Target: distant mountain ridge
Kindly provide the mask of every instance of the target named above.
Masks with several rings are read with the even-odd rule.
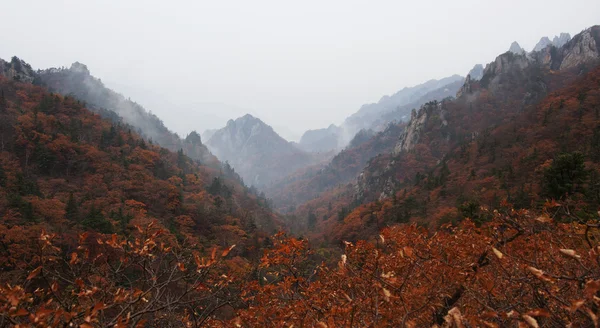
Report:
[[[312,151],[343,150],[360,130],[384,131],[388,123],[407,119],[411,109],[416,108],[431,100],[441,100],[447,97],[454,97],[465,79],[459,75],[453,75],[438,80],[434,79],[412,87],[406,87],[391,95],[384,95],[377,103],[363,104],[359,110],[351,115],[339,126],[332,125],[327,128],[306,131],[300,142],[300,147],[305,150]],[[473,74],[481,74],[483,67],[474,66]]]
[[[263,186],[300,168],[309,165],[317,160],[316,157],[300,149],[277,134],[272,127],[250,114],[246,114],[242,117],[228,121],[225,127],[214,132],[206,144],[209,148],[220,160],[229,162],[248,184],[255,186]]]

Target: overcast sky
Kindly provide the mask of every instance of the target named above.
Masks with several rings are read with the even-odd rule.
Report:
[[[109,86],[142,104],[163,119],[168,127],[183,135],[194,129],[218,128],[228,119],[249,112],[258,116],[287,138],[298,138],[304,130],[338,124],[365,103],[378,101],[381,96],[427,80],[457,74],[465,75],[474,64],[490,62],[516,40],[529,51],[541,37],[566,32],[574,34],[589,26],[600,23],[600,0],[475,1],[449,0],[391,1],[314,0],[168,1],[142,0],[82,0],[64,1],[42,0],[2,0],[0,6],[0,58],[8,59],[15,54],[37,68],[68,66],[76,60],[83,63]]]

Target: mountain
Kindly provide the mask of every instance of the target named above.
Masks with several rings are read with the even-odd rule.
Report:
[[[571,37],[569,33],[562,33],[558,36],[554,36],[553,40],[552,41],[547,37],[542,37],[538,43],[536,45],[533,50],[534,51],[540,51],[544,49],[549,46],[553,46],[557,48],[561,48],[563,46],[569,41],[570,41]]]
[[[310,130],[306,131],[302,136],[299,142],[299,147],[304,150],[310,152],[325,152],[339,149],[341,140],[340,139],[342,131],[341,129],[333,124],[331,124],[328,128],[324,129]]]
[[[509,53],[510,52],[514,54],[521,54],[525,52],[525,51],[516,41],[512,43],[509,49]]]
[[[132,126],[146,138],[172,151],[183,150],[185,154],[204,163],[218,167],[218,161],[199,140],[193,144],[186,142],[177,135],[169,130],[158,117],[148,111],[139,104],[106,87],[101,80],[92,76],[87,66],[76,61],[70,68],[53,68],[37,71],[36,74],[41,84],[47,87],[50,91],[66,95],[70,95],[85,102],[87,106],[94,110],[105,109],[115,113],[126,123]]]
[[[405,123],[390,123],[385,130],[373,135],[373,131],[363,130],[359,131],[347,147],[334,156],[329,162],[303,168],[276,181],[266,187],[265,194],[273,200],[275,206],[284,212],[294,212],[298,206],[317,198],[335,197],[336,187],[350,183],[354,180],[369,160],[383,153],[390,153],[396,144],[398,136],[404,129]]]
[[[37,75],[36,73],[29,64],[15,56],[14,55],[9,63],[0,58],[0,74],[11,80],[18,81],[26,83],[33,83],[35,79],[36,81]]]
[[[225,127],[215,132],[206,143],[210,150],[222,161],[228,161],[248,184],[258,187],[264,186],[298,169],[313,163],[317,160],[315,156],[307,153],[281,137],[268,125],[259,119],[248,114],[235,120],[228,121]]]
[[[551,40],[547,37],[542,37],[538,43],[537,43],[533,49],[533,51],[539,51],[543,49],[552,44]]]
[[[483,65],[479,64],[477,64],[469,71],[468,75],[471,79],[475,80],[479,80],[483,77],[484,69]]]
[[[588,191],[578,196],[581,202],[581,215],[590,215],[590,210],[600,205],[596,180],[600,175],[600,159],[597,155],[597,134],[600,124],[597,108],[600,103],[598,84],[600,76],[600,49],[596,46],[600,40],[600,26],[595,26],[580,33],[562,47],[547,53],[538,52],[533,55],[506,53],[499,56],[485,68],[481,81],[467,81],[470,91],[453,100],[429,103],[413,113],[409,122],[398,138],[393,151],[371,159],[359,175],[355,184],[340,189],[335,193],[341,196],[353,191],[355,198],[341,198],[330,205],[331,198],[317,199],[302,206],[296,215],[305,216],[309,213],[329,218],[337,214],[326,209],[343,209],[341,216],[353,218],[340,221],[322,221],[320,236],[329,240],[363,238],[376,232],[377,228],[390,220],[397,222],[417,221],[433,224],[463,216],[484,220],[477,208],[481,206],[498,207],[500,199],[506,199],[520,208],[528,208],[548,197],[562,198],[562,190],[573,190],[566,186],[555,186],[551,170],[552,159],[564,161],[580,161],[590,173],[582,184]],[[360,219],[366,211],[379,212],[382,222],[370,226]]]
[[[364,105],[355,113],[346,119],[342,125],[344,132],[344,136],[346,143],[351,140],[356,133],[362,129],[367,129],[384,114],[394,110],[398,107],[416,102],[425,95],[430,92],[438,89],[445,88],[449,85],[458,81],[463,81],[465,78],[458,75],[455,75],[437,80],[431,80],[419,85],[411,87],[406,87],[390,96],[383,96],[379,102]]]
[[[565,44],[571,40],[571,37],[569,33],[562,33],[558,36],[554,36],[552,43],[555,47],[560,48],[565,45]]]
[[[370,129],[377,131],[381,131],[391,122],[396,122],[409,121],[411,111],[431,101],[439,101],[456,96],[460,89],[464,85],[464,80],[457,80],[439,88],[426,93],[413,102],[405,105],[399,106],[395,109],[382,115],[371,124]],[[474,74],[478,74],[476,66],[474,69]]]

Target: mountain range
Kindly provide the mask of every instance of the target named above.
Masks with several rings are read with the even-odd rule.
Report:
[[[600,26],[593,26],[573,36],[563,33],[551,39],[544,36],[530,53],[516,43],[485,65],[475,65],[464,78],[456,75],[407,88],[363,106],[340,125],[306,132],[298,144],[283,139],[270,125],[249,114],[228,121],[225,127],[180,138],[141,105],[108,88],[80,62],[68,68],[36,70],[16,56],[0,65],[0,322],[13,326],[175,326],[246,327],[295,326],[487,327],[597,326],[599,282],[598,219],[600,204]]]
[[[224,128],[210,132],[210,138],[205,142],[210,150],[220,159],[229,163],[243,177],[245,182],[253,186],[262,187],[299,169],[326,158],[326,155],[312,154],[299,149],[295,144],[287,141],[280,136],[268,125],[259,119],[248,114],[237,119],[228,121]]]

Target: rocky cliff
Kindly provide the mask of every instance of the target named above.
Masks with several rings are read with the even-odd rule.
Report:
[[[0,60],[0,74],[6,76],[7,78],[22,82],[29,83],[37,82],[37,73],[33,71],[32,67],[29,64],[15,56],[14,55],[9,63],[1,59]]]

